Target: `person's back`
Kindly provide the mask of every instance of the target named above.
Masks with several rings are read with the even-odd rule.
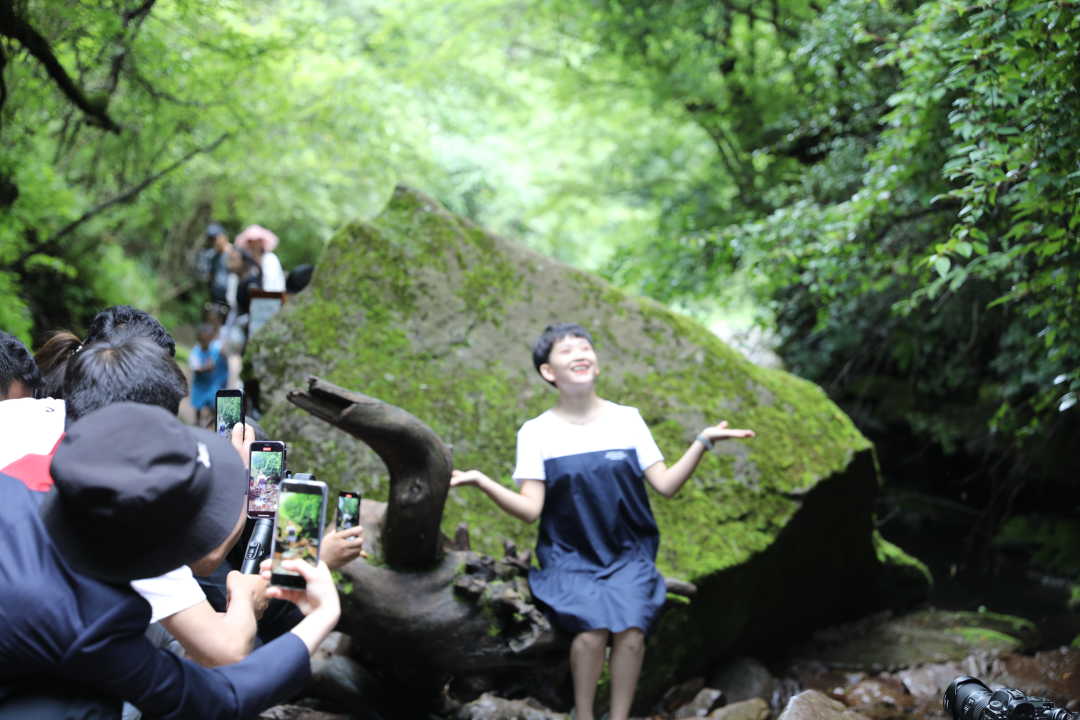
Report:
[[[312,610],[293,630],[237,663],[209,670],[155,648],[145,635],[151,607],[127,583],[177,567],[217,563],[235,543],[244,525],[243,492],[247,476],[235,439],[232,445],[211,432],[188,428],[163,409],[134,403],[116,403],[94,412],[71,426],[53,461],[54,489],[47,494],[32,492],[15,479],[0,474],[0,541],[0,579],[4,581],[5,601],[0,604],[0,717],[27,698],[73,692],[129,701],[144,712],[161,718],[245,718],[300,691],[310,675],[309,655],[335,624],[339,613],[333,582],[326,566],[294,568],[308,580],[307,591],[299,594],[274,588],[277,597],[310,602]]]
[[[3,711],[5,695],[56,695],[59,688],[64,695],[112,697],[119,712],[121,698],[158,717],[246,717],[265,705],[266,695],[232,699],[227,687],[233,683],[245,685],[243,664],[217,669],[227,676],[228,686],[206,670],[153,647],[144,634],[150,619],[150,606],[128,586],[111,584],[74,571],[55,547],[38,514],[40,501],[46,495],[29,490],[18,480],[0,474],[0,537],[4,537],[4,552],[0,554],[0,578],[4,582],[5,600],[0,607],[0,687],[8,690],[0,696],[0,715]],[[288,669],[274,678],[282,687],[275,694],[282,698],[301,691],[307,678],[297,644],[280,657],[280,666]]]
[[[0,474],[0,534],[4,539],[4,553],[0,554],[0,573],[4,586],[5,601],[0,604],[0,624],[6,631],[0,635],[0,685],[19,678],[21,690],[36,677],[43,682],[43,689],[55,681],[56,673],[69,674],[72,686],[79,686],[79,649],[105,628],[109,633],[149,622],[149,606],[129,588],[119,587],[73,572],[53,545],[38,514],[44,494],[29,490],[21,481]],[[118,618],[130,618],[117,627],[112,622]],[[100,692],[101,688],[89,687],[83,690]],[[48,628],[48,636],[41,632],[43,628]]]

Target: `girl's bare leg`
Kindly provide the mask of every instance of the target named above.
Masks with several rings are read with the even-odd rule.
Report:
[[[575,720],[594,720],[593,709],[597,685],[601,673],[608,639],[609,631],[602,629],[586,631],[576,635],[571,645],[570,656],[570,664],[573,678],[575,705]]]
[[[610,661],[611,685],[611,701],[610,720],[627,720],[630,711],[642,665],[645,647],[643,631],[637,628],[630,628],[614,635],[613,646]]]

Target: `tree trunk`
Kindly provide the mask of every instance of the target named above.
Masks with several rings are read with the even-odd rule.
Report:
[[[436,434],[424,423],[406,411],[376,399],[311,377],[308,392],[290,392],[289,401],[363,441],[375,451],[387,466],[390,474],[390,495],[381,539],[385,562],[393,569],[416,569],[430,567],[440,558],[440,525],[452,468],[450,451]]]

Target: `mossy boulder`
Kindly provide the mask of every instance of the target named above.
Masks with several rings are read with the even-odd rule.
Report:
[[[551,321],[574,320],[592,331],[601,363],[600,395],[639,408],[669,463],[679,458],[701,427],[722,420],[757,431],[757,439],[723,443],[707,458],[675,499],[652,498],[662,536],[658,565],[665,575],[695,581],[701,590],[692,603],[667,616],[662,625],[695,629],[685,652],[666,659],[681,665],[821,621],[828,621],[880,605],[898,577],[915,593],[926,589],[923,571],[874,533],[872,511],[880,480],[871,444],[816,385],[787,373],[754,366],[699,324],[649,300],[628,295],[596,277],[489,234],[412,189],[398,188],[388,206],[372,221],[347,224],[329,241],[310,284],[251,339],[246,359],[262,386],[265,429],[288,443],[288,464],[295,471],[313,471],[335,489],[360,489],[366,498],[386,499],[387,474],[378,458],[360,443],[290,405],[284,395],[314,375],[404,408],[430,425],[453,449],[455,467],[480,469],[510,485],[519,425],[551,406],[557,395],[532,368],[529,348],[536,335]],[[460,521],[469,524],[474,549],[500,555],[502,537],[529,548],[536,530],[501,513],[481,492],[467,489],[450,492],[442,527],[449,536]]]

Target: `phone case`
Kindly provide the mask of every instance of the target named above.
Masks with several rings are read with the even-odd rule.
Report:
[[[314,567],[318,564],[320,547],[325,525],[325,516],[328,492],[326,484],[317,480],[304,480],[286,479],[281,484],[281,495],[276,515],[271,551],[272,565],[271,584],[297,588],[305,587],[306,583],[301,575],[282,569],[280,564],[283,560],[297,558],[307,561]]]

